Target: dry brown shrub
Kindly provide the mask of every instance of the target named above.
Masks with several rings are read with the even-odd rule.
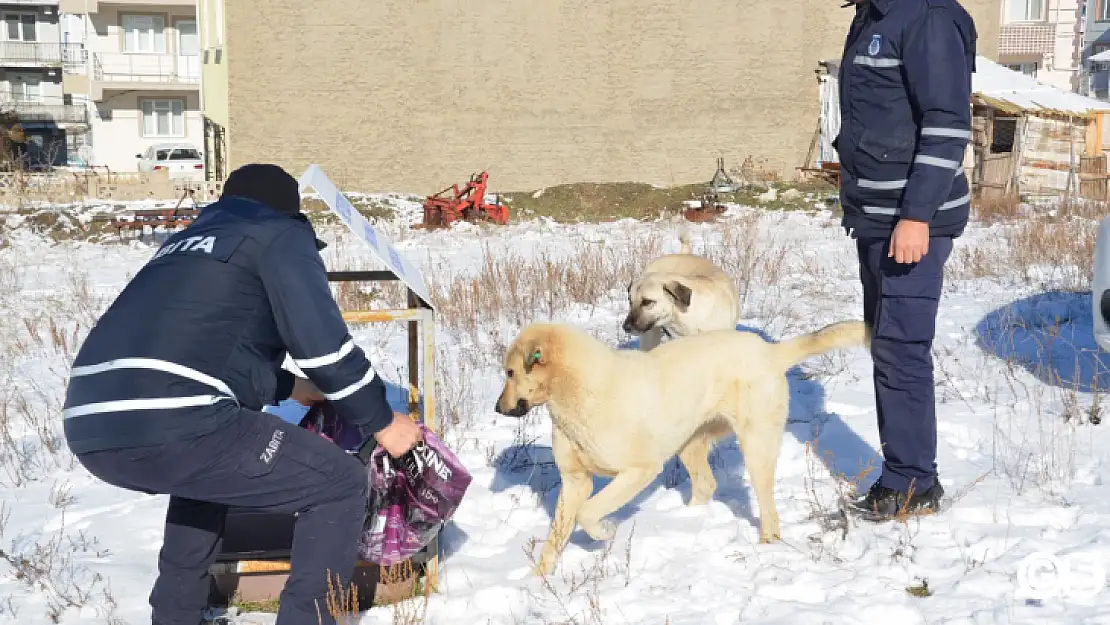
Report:
[[[1016,192],[987,198],[980,198],[973,202],[971,218],[979,222],[987,224],[1003,221],[1009,221],[1018,217],[1020,212],[1020,199]]]
[[[1069,290],[1083,290],[1089,288],[1092,275],[1092,267],[1098,223],[1091,220],[1080,218],[1068,218],[1060,220],[1030,219],[1005,230],[1004,235],[1009,251],[1008,263],[1010,272],[1016,273],[1034,284]]]
[[[553,318],[575,304],[595,305],[616,291],[624,290],[640,269],[660,253],[662,240],[655,235],[637,240],[627,247],[611,248],[602,243],[578,242],[567,255],[542,251],[530,259],[515,251],[493,252],[488,246],[484,248],[476,273],[442,279],[431,273],[429,287],[441,321],[448,329],[474,336],[503,320],[517,326],[523,326],[538,318]]]
[[[957,247],[956,260],[951,271],[955,277],[967,279],[988,278],[1017,282],[1038,288],[1081,291],[1089,288],[1092,275],[1092,265],[1099,220],[1110,214],[1106,203],[1079,199],[1062,203],[1051,208],[1019,204],[1016,195],[1004,198],[977,202],[973,208],[973,221],[994,227],[999,236],[985,237],[973,244]]]

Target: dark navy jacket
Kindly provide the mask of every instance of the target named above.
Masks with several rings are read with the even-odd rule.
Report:
[[[845,227],[856,237],[887,237],[899,217],[929,222],[932,236],[960,236],[970,213],[970,187],[962,166],[965,150],[971,136],[971,74],[974,70],[977,33],[972,19],[956,0],[871,0],[858,6],[846,42],[839,75],[841,129],[834,145],[841,161],[841,199]]]
[[[255,410],[290,396],[294,376],[280,367],[287,354],[344,416],[357,423],[367,436],[390,424],[392,412],[385,398],[385,387],[360,348],[355,345],[331,293],[313,229],[303,215],[286,215],[253,201],[232,196],[207,206],[190,226],[172,236],[127,285],[87,336],[73,364],[65,403],[64,430],[73,453],[164,443],[195,437],[219,429],[245,408]]]

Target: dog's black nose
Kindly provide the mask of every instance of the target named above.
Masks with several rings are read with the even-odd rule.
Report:
[[[527,402],[523,399],[519,399],[515,405],[510,410],[499,410],[500,414],[519,418],[524,416],[528,413],[530,408]]]
[[[631,318],[626,318],[623,323],[622,326],[624,332],[629,333],[632,331],[632,327]]]

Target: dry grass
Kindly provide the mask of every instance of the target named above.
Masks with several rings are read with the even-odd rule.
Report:
[[[511,219],[518,221],[543,217],[562,223],[611,221],[621,219],[655,219],[663,215],[675,215],[682,211],[684,201],[701,199],[712,174],[709,170],[706,182],[672,187],[661,187],[640,183],[579,183],[559,185],[537,190],[501,193],[502,201],[509,206]],[[755,184],[735,193],[721,195],[719,201],[747,205],[759,206],[774,210],[791,210],[807,207],[807,200],[822,197],[835,189],[819,182],[785,183],[764,177]],[[779,192],[773,199],[758,199],[773,184]]]
[[[88,608],[97,613],[110,625],[117,623],[114,613],[117,606],[107,579],[78,561],[84,557],[107,558],[112,554],[99,546],[96,539],[88,536],[84,531],[70,532],[64,521],[65,513],[75,499],[64,494],[52,497],[52,503],[60,512],[62,520],[56,529],[33,541],[22,538],[10,540],[10,547],[0,546],[0,562],[7,564],[15,581],[26,590],[40,594],[44,600],[45,618],[52,623],[59,623],[68,611]],[[5,531],[11,511],[7,504],[0,504],[0,541],[6,540]],[[19,616],[20,611],[10,597],[0,603],[0,616],[6,611],[13,617]]]
[[[976,200],[972,207],[972,219],[980,223],[987,224],[1003,221],[1015,220],[1021,214],[1019,197],[1015,194],[1008,194],[988,197]]]
[[[1047,290],[1054,289],[1081,291],[1089,289],[1093,273],[1092,265],[1099,221],[1110,213],[1105,203],[1075,202],[1050,211],[1019,203],[1015,197],[998,200],[976,202],[974,206],[974,222],[988,226],[997,234],[973,245],[958,245],[950,271],[952,276],[965,279],[989,278]]]
[[[632,562],[635,527],[633,522],[626,538],[622,541],[620,551],[614,552],[619,543],[615,540],[608,542],[584,563],[572,566],[564,562],[559,565],[559,574],[540,576],[540,592],[529,590],[528,595],[532,610],[541,607],[555,615],[554,620],[547,621],[545,625],[603,625],[609,621],[610,610],[619,614],[621,606],[617,605],[609,609],[604,605],[602,594],[605,587],[615,585],[629,586],[635,573]],[[536,555],[543,542],[537,538],[532,538],[524,548],[525,555],[533,567],[538,563]]]
[[[477,269],[467,274],[428,273],[428,283],[441,325],[474,345],[490,342],[484,360],[488,365],[498,361],[513,331],[534,321],[554,319],[576,309],[591,312],[606,304],[627,302],[627,288],[646,264],[664,252],[664,245],[676,245],[677,230],[653,230],[631,237],[628,245],[612,245],[607,242],[574,242],[568,251],[540,250],[530,258],[518,252],[495,250],[485,245]],[[784,281],[789,271],[813,271],[818,283],[823,268],[809,266],[801,250],[780,244],[781,236],[763,222],[760,212],[755,211],[716,226],[715,239],[695,252],[708,256],[737,282],[745,316],[769,320],[786,320],[795,301],[779,296],[778,290],[789,287]],[[767,288],[777,292],[768,297]]]

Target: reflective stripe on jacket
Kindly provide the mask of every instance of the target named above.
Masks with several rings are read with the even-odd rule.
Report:
[[[929,222],[932,235],[960,236],[970,215],[970,187],[962,165],[967,144],[971,138],[971,84],[977,37],[973,20],[955,0],[872,0],[859,5],[846,41],[839,74],[841,129],[835,144],[841,163],[841,201],[844,213],[843,225],[859,237],[888,236],[899,217]]]

